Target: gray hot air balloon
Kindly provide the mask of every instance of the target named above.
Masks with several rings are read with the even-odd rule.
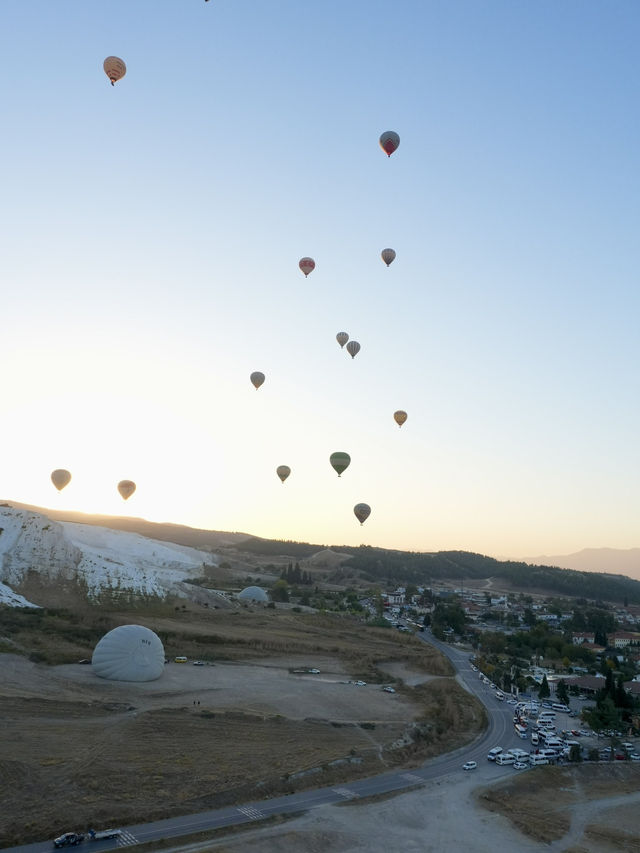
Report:
[[[122,625],[106,633],[95,647],[92,657],[93,672],[98,676],[107,679],[119,681],[140,682],[155,680],[163,674],[165,656],[163,644],[158,636],[148,628],[138,625]]]
[[[353,510],[356,517],[362,526],[364,522],[369,516],[371,512],[371,509],[369,505],[365,503],[359,503],[355,505]]]
[[[346,346],[347,352],[351,355],[352,359],[357,355],[361,348],[360,343],[354,340],[350,340]]]
[[[344,472],[349,465],[351,461],[350,455],[345,452],[333,452],[330,457],[330,463],[339,476]]]
[[[114,56],[109,56],[104,61],[103,66],[104,70],[110,81],[112,86],[119,80],[125,76],[126,72],[126,66],[123,60]]]
[[[250,381],[254,386],[257,391],[262,384],[263,384],[265,380],[265,375],[261,372],[257,371],[250,374]]]
[[[348,333],[344,332],[340,332],[336,335],[336,339],[342,349],[349,339]]]
[[[381,255],[382,259],[388,267],[392,263],[396,256],[396,252],[390,248],[386,248],[382,250]]]
[[[282,465],[277,467],[276,472],[279,478],[281,479],[282,483],[287,479],[291,472],[290,466]]]
[[[379,143],[384,152],[390,157],[393,152],[394,154],[400,143],[400,136],[395,132],[391,131],[387,131],[380,135]]]
[[[71,479],[71,473],[65,469],[56,469],[51,474],[51,481],[59,492],[67,486]]]

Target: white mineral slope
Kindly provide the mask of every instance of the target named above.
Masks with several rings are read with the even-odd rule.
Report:
[[[22,596],[16,593],[9,587],[5,584],[0,582],[0,604],[4,604],[13,607],[39,607],[39,605],[34,604]]]
[[[121,589],[137,594],[165,596],[169,593],[184,596],[183,581],[202,574],[204,564],[218,563],[215,555],[188,547],[146,538],[137,534],[70,522],[55,522],[41,514],[6,506],[0,508],[0,581],[9,588],[19,586],[29,571],[35,571],[48,583],[55,583],[59,580],[77,580],[85,584],[90,598],[107,589]]]

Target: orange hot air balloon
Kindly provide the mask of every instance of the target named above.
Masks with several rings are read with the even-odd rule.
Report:
[[[128,500],[132,496],[136,490],[136,485],[133,481],[129,480],[123,480],[118,483],[117,489],[121,496],[124,500]]]
[[[299,262],[299,267],[306,277],[315,269],[315,262],[312,258],[308,257],[303,257]]]
[[[71,480],[71,473],[65,469],[56,469],[51,474],[51,481],[58,491],[60,491],[66,487]]]
[[[405,423],[408,417],[407,413],[402,410],[397,410],[394,414],[394,419],[400,428]]]
[[[371,509],[369,505],[365,503],[360,503],[355,505],[353,511],[356,517],[362,526],[371,513]]]
[[[277,467],[276,472],[282,483],[287,479],[291,472],[290,466],[282,465]]]
[[[261,372],[257,371],[250,374],[250,381],[254,386],[257,391],[262,384],[263,384],[265,380],[265,375]]]
[[[336,339],[342,349],[349,339],[348,333],[344,332],[340,332],[336,334]]]
[[[390,157],[397,149],[400,143],[400,136],[395,132],[391,131],[387,131],[380,135],[379,143],[384,152]]]
[[[110,81],[112,86],[126,75],[126,66],[123,60],[118,57],[110,56],[104,59],[103,68]]]
[[[390,248],[386,248],[382,250],[381,255],[382,259],[388,267],[392,263],[396,256],[396,252]]]

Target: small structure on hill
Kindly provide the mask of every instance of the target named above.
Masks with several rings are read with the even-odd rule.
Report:
[[[269,599],[267,592],[262,588],[255,586],[249,586],[242,590],[238,595],[239,599],[244,602],[267,603]]]
[[[163,674],[165,658],[164,647],[159,637],[152,630],[140,625],[122,625],[110,631],[99,641],[94,650],[92,658],[93,671],[97,676],[112,680],[139,682],[155,680]]]

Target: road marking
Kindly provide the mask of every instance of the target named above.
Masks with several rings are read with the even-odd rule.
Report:
[[[357,793],[347,788],[341,787],[337,788],[332,788],[332,791],[349,800],[354,799],[360,797]]]
[[[265,817],[263,813],[259,810],[253,807],[246,806],[244,807],[238,807],[238,811],[246,816],[251,820],[259,820]]]
[[[134,835],[127,831],[123,831],[120,836],[118,836],[117,846],[120,847],[135,845],[139,843],[138,839]]]
[[[402,775],[404,779],[410,782],[415,783],[424,783],[425,779],[415,774],[407,773],[403,773]]]

